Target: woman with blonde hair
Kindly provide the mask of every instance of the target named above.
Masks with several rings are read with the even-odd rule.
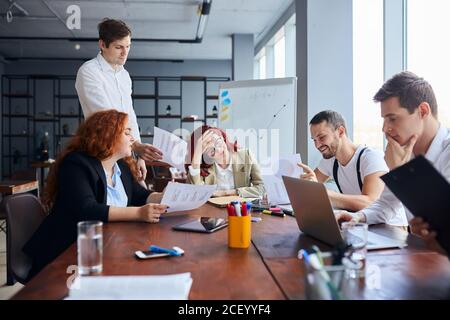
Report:
[[[76,240],[77,234],[77,222],[87,220],[97,220],[105,222],[120,221],[139,221],[153,223],[158,222],[160,215],[166,211],[167,206],[159,204],[149,203],[155,195],[138,183],[138,169],[136,161],[132,157],[132,144],[134,140],[131,134],[127,114],[114,110],[107,110],[92,114],[78,129],[76,134],[70,141],[67,147],[58,157],[49,174],[46,187],[43,194],[43,204],[49,210],[49,214],[22,250],[34,261],[28,279],[34,275],[46,265],[53,260]]]

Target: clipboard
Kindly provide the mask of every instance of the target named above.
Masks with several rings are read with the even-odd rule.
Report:
[[[436,169],[431,162],[422,156],[418,156],[409,162],[380,177],[394,194],[414,216],[419,216],[429,223],[431,229],[437,232],[437,241],[450,255],[450,184]]]

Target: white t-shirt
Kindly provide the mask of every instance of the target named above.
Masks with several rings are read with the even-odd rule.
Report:
[[[343,194],[358,195],[362,194],[359,186],[357,174],[357,160],[361,151],[366,146],[358,146],[355,153],[350,161],[349,161],[345,167],[338,162],[338,182]],[[384,159],[384,153],[373,148],[367,147],[361,157],[360,164],[361,181],[364,182],[365,177],[376,172],[388,172],[389,170]],[[333,179],[333,169],[335,157],[328,159],[322,159],[319,164],[318,170],[325,175]]]

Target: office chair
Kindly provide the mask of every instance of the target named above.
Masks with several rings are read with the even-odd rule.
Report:
[[[4,200],[4,208],[6,213],[7,219],[7,285],[13,285],[16,281],[25,284],[29,272],[31,268],[32,261],[22,250],[22,248],[39,226],[46,216],[45,211],[37,197],[29,193],[23,193],[7,196]]]
[[[0,232],[5,232],[3,233],[7,234],[6,229],[6,213],[4,209],[3,200],[1,194],[0,196]]]

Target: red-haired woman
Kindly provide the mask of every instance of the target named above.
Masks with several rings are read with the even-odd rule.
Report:
[[[49,210],[49,214],[22,250],[34,261],[28,278],[30,278],[55,258],[75,241],[77,236],[77,222],[85,220],[99,220],[104,222],[117,221],[138,221],[154,223],[158,222],[160,215],[166,211],[167,206],[159,204],[149,203],[155,195],[137,182],[138,172],[137,163],[131,156],[131,146],[134,140],[130,132],[127,114],[114,110],[107,110],[92,114],[78,129],[76,135],[72,138],[67,147],[58,157],[48,176],[47,184],[43,196],[43,203]]]
[[[229,142],[226,134],[222,129],[207,126],[203,126],[196,129],[191,136],[191,164],[188,171],[188,182],[192,184],[201,184],[218,185],[217,190],[212,196],[223,196],[238,195],[242,197],[261,197],[264,192],[264,188],[259,166],[251,154],[247,149],[238,149],[237,144]]]

